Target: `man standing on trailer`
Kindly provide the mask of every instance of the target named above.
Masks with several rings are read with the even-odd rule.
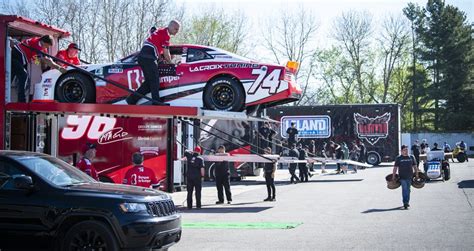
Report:
[[[201,152],[201,148],[198,146],[196,146],[193,152],[187,151],[186,150],[184,159],[187,160],[187,169],[186,173],[187,181],[187,208],[192,210],[192,203],[193,205],[192,197],[194,188],[196,191],[195,195],[196,201],[196,208],[199,209],[201,208],[201,201],[202,179],[204,178],[205,172],[204,159],[200,156]]]
[[[296,126],[294,122],[291,122],[289,127],[286,132],[287,132],[288,136],[288,145],[291,146],[293,144],[297,145],[296,144],[296,136],[298,133],[298,129],[297,131]]]
[[[25,89],[28,85],[28,63],[33,63],[39,65],[42,63],[50,67],[58,70],[65,74],[67,70],[54,62],[49,58],[43,55],[39,51],[47,53],[49,48],[53,45],[53,38],[49,35],[45,35],[41,37],[35,37],[24,40],[20,43],[15,43],[13,46],[11,56],[11,73],[12,71],[11,79],[17,78],[18,87],[17,92],[18,98],[18,102],[26,102]]]
[[[56,57],[70,64],[75,65],[80,65],[80,61],[78,57],[78,52],[81,51],[81,50],[76,43],[70,43],[67,49],[58,51]],[[59,63],[60,65],[64,67],[66,67],[70,66],[60,62]]]
[[[145,95],[151,92],[154,105],[169,105],[160,101],[159,91],[160,87],[159,82],[159,74],[157,61],[162,54],[165,62],[170,64],[172,63],[169,49],[170,43],[170,35],[176,35],[180,28],[180,23],[173,19],[166,28],[161,28],[154,31],[146,38],[142,47],[138,55],[138,63],[143,71],[144,81],[136,91],[141,94]],[[135,104],[142,97],[132,94],[125,99],[128,104]]]

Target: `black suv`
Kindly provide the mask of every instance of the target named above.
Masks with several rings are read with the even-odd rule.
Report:
[[[152,189],[97,182],[76,168],[60,160],[45,154],[15,151],[0,151],[0,250],[11,248],[39,248],[43,246],[49,249],[64,250],[136,250],[165,249],[181,240],[181,217],[169,195]]]

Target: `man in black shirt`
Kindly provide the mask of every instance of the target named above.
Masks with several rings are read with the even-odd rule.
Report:
[[[417,167],[419,166],[420,158],[420,148],[419,141],[417,140],[414,141],[416,142],[412,145],[411,150],[412,153],[415,158],[415,159],[417,163]]]
[[[306,162],[304,163],[298,163],[299,174],[301,182],[308,182],[308,171],[307,164]],[[307,154],[306,150],[303,148],[301,144],[299,144],[298,147],[299,154],[298,159],[301,160],[306,160]]]
[[[266,147],[268,147],[268,140],[270,133],[269,124],[266,122],[265,122],[262,127],[259,128],[260,143],[259,147],[263,150],[260,152],[264,153]]]
[[[274,201],[276,200],[275,196],[276,192],[274,182],[274,174],[276,170],[276,162],[271,162],[273,163],[264,163],[264,176],[266,184],[268,197],[263,201]],[[268,147],[264,149],[264,153],[267,154],[272,154],[271,149],[272,148]]]
[[[201,150],[200,146],[196,146],[193,153],[186,151],[185,154],[185,158],[187,161],[187,169],[186,173],[187,179],[187,205],[188,209],[192,209],[192,196],[194,188],[196,191],[195,195],[196,199],[196,208],[201,209],[201,201],[202,179],[205,173],[204,164],[204,159],[200,156]]]
[[[401,154],[396,158],[395,163],[393,170],[393,175],[392,179],[395,180],[395,176],[398,171],[402,188],[402,193],[403,207],[406,209],[411,206],[409,204],[410,198],[410,187],[414,172],[418,179],[418,171],[417,164],[415,159],[412,155],[408,155],[408,148],[406,145],[402,145],[401,150]]]
[[[291,122],[290,125],[291,127],[288,128],[286,132],[287,132],[288,136],[288,145],[296,144],[296,135],[298,134],[298,130],[297,130],[294,122]]]
[[[295,173],[297,165],[297,163],[290,163],[289,167],[289,171],[291,175],[290,182],[291,183],[295,183],[299,182],[299,178],[297,177]],[[295,144],[290,145],[291,149],[289,152],[289,157],[293,157],[299,159],[299,153],[297,149],[296,148]]]
[[[223,204],[224,202],[224,197],[223,190],[225,190],[225,194],[229,205],[232,201],[232,197],[230,187],[230,179],[229,162],[225,161],[222,162],[218,162],[214,163],[215,171],[215,176],[216,186],[218,194],[218,200],[215,204]],[[222,145],[218,147],[216,156],[217,155],[224,155],[224,156],[228,155],[225,151],[225,146]]]

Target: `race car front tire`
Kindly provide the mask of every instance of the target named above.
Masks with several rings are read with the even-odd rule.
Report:
[[[92,80],[87,76],[83,74],[75,72],[73,73],[67,74],[60,78],[56,86],[56,90],[55,95],[57,101],[65,103],[95,103],[95,86]]]
[[[204,92],[203,100],[205,108],[212,110],[235,111],[240,111],[244,108],[245,100],[245,95],[242,87],[241,87],[239,82],[232,78],[228,77],[219,77],[210,81],[207,85]]]

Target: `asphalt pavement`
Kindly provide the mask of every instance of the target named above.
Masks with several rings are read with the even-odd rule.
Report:
[[[276,176],[277,201],[273,202],[263,202],[267,195],[263,177],[249,177],[242,181],[232,183],[233,204],[215,205],[217,194],[214,182],[205,182],[203,190],[202,209],[186,210],[186,192],[177,192],[172,194],[174,201],[180,208],[183,221],[183,233],[181,241],[169,250],[383,250],[474,250],[474,161],[465,163],[450,163],[452,176],[449,181],[431,181],[421,189],[412,188],[411,198],[409,211],[402,209],[401,188],[390,190],[386,188],[385,176],[392,172],[392,165],[388,164],[342,175],[336,175],[332,169],[329,174],[320,175],[318,169],[308,183],[290,184],[288,170],[278,170]],[[266,228],[267,224],[290,224],[294,224],[289,228]],[[240,227],[246,224],[254,227]]]

